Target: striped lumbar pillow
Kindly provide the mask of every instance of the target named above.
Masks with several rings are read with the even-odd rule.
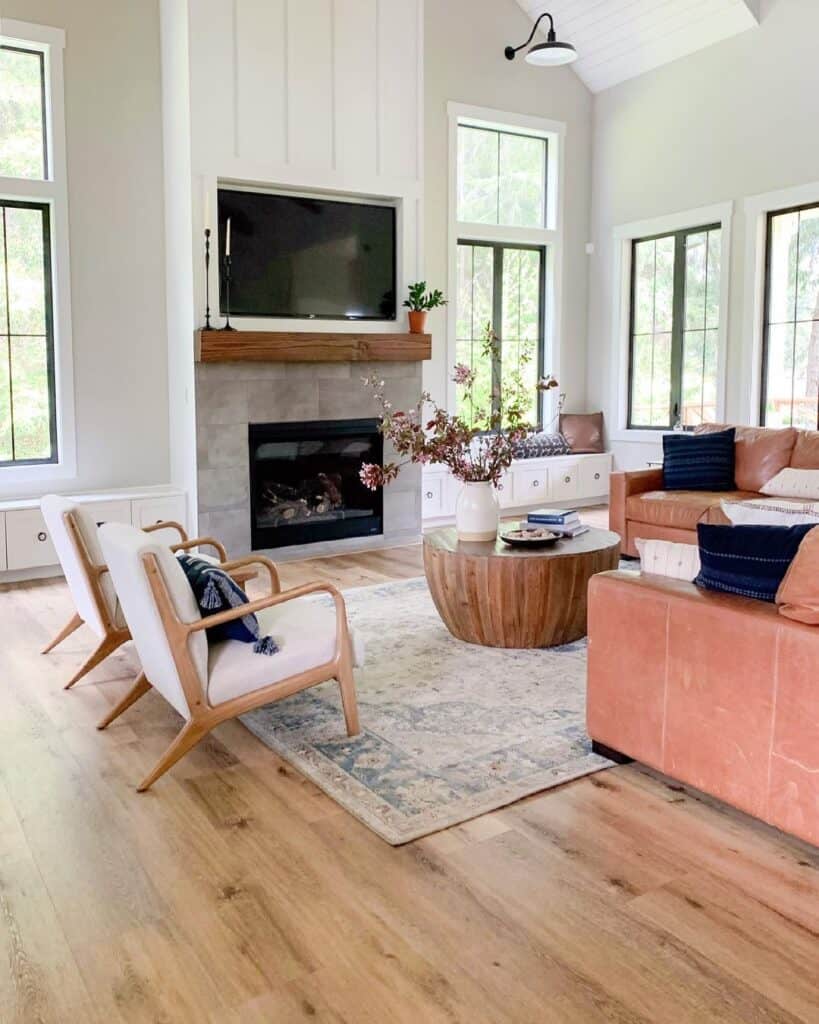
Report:
[[[734,477],[735,453],[735,428],[719,432],[695,435],[680,432],[663,435],[663,478],[665,490],[731,491],[736,489]]]
[[[733,525],[779,525],[783,526],[802,525],[819,525],[819,503],[779,500],[769,498],[744,501],[721,500],[721,507],[723,512]]]

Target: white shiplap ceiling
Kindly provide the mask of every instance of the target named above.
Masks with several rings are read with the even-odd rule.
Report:
[[[594,93],[758,25],[759,21],[759,0],[517,0],[520,7],[534,19],[546,10],[554,16],[558,40],[572,42],[580,56],[573,66],[579,76]],[[541,29],[548,30],[548,18],[541,23]]]

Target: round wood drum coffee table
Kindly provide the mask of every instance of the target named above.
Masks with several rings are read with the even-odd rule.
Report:
[[[500,539],[483,543],[459,542],[454,527],[436,529],[423,536],[425,574],[437,611],[452,634],[463,641],[487,646],[509,648],[540,648],[568,643],[585,636],[587,623],[587,584],[592,575],[619,567],[620,539],[616,533],[594,528],[578,537],[558,540],[553,546],[540,548],[511,548]]]

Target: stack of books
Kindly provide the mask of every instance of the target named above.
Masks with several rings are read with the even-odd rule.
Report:
[[[547,528],[554,533],[564,536],[573,538],[587,532],[589,528],[581,523],[577,510],[573,509],[544,508],[534,510],[528,515],[526,524],[521,524],[521,528]]]

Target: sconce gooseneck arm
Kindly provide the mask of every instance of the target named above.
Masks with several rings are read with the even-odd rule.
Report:
[[[552,15],[548,12],[543,12],[537,19],[528,38],[524,43],[517,47],[507,46],[504,51],[505,55],[508,60],[513,60],[517,52],[526,47],[530,44],[534,36],[541,21],[545,18],[549,18],[550,25],[548,37],[551,42],[555,39],[554,22]]]

